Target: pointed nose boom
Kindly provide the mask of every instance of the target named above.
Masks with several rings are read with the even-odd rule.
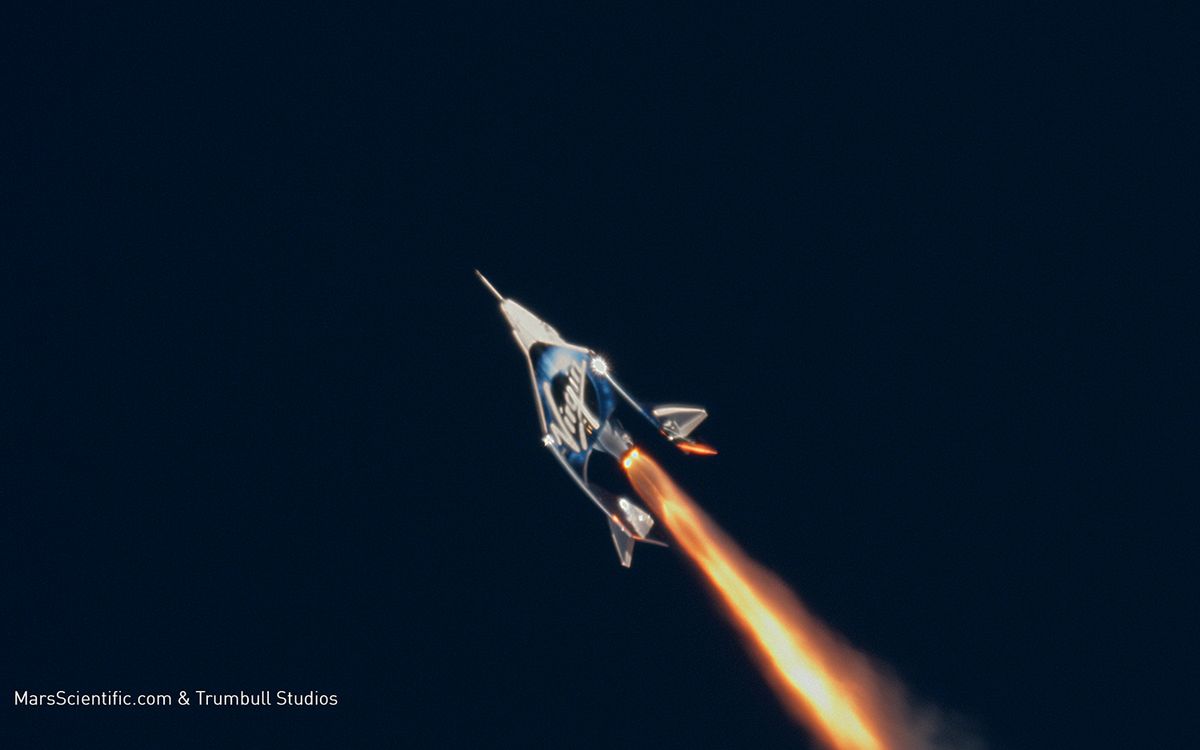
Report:
[[[475,269],[475,273],[480,280],[485,286],[496,298],[498,300],[503,302],[504,298],[479,270]]]

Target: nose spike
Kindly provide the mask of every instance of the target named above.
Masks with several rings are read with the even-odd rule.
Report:
[[[480,280],[485,286],[498,300],[503,301],[503,297],[478,269],[476,269],[475,273]]]

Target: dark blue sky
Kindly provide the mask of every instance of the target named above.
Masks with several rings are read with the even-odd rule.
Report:
[[[1169,22],[1105,11],[907,6],[888,10],[828,6],[772,12],[725,8],[436,10],[92,8],[18,19],[14,205],[25,219],[5,244],[24,250],[6,330],[13,334],[4,533],[4,690],[322,690],[342,697],[331,711],[5,711],[4,746],[336,745],[643,747],[806,746],[677,550],[640,549],[632,571],[618,567],[604,523],[541,448],[524,364],[473,267],[574,340],[606,353],[627,386],[644,399],[705,403],[717,459],[684,461],[648,435],[643,442],[750,553],[777,572],[834,628],[892,668],[918,697],[949,712],[994,748],[1104,746],[1144,736],[1133,718],[1159,701],[1145,692],[1175,634],[1155,616],[1163,602],[1182,597],[1180,526],[1168,505],[1188,494],[1171,480],[1169,391],[1180,385],[1185,296],[1159,278],[1196,279],[1147,252],[1188,246],[1155,235],[1191,204],[1174,186],[1180,67]]]

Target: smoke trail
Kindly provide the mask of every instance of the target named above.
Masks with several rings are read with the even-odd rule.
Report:
[[[930,748],[976,748],[979,744],[967,738],[950,736],[952,731],[930,712],[920,713],[913,708],[901,686],[806,610],[794,593],[775,575],[748,557],[670,478],[654,461],[634,450],[623,462],[633,487],[670,530],[676,540],[714,588],[764,674],[786,708],[824,744],[836,750],[922,750]]]

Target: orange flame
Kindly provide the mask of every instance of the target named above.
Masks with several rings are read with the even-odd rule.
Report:
[[[895,750],[919,745],[893,699],[897,689],[871,667],[864,656],[840,640],[805,609],[784,583],[745,555],[649,457],[632,450],[623,462],[634,488],[670,529],[671,533],[716,590],[786,708],[829,746],[838,750]]]

